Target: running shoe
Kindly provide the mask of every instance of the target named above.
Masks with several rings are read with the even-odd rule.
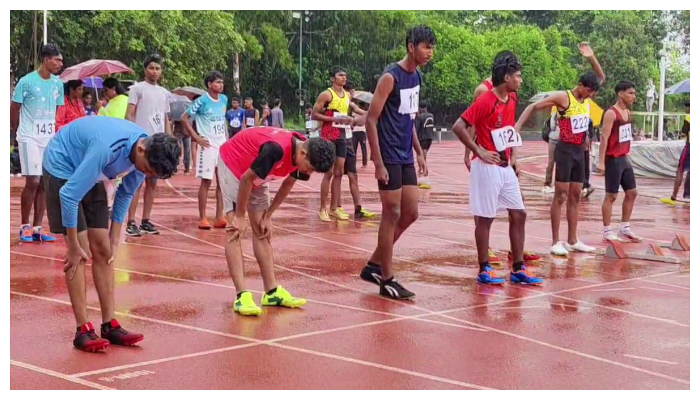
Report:
[[[262,298],[261,302],[262,306],[278,306],[290,308],[298,308],[303,306],[308,302],[302,298],[296,298],[291,295],[288,291],[281,286],[277,286],[274,293],[270,294],[265,293]]]
[[[620,229],[617,235],[620,239],[622,241],[639,243],[643,241],[644,239],[634,233],[628,228],[629,229]]]
[[[326,222],[330,222],[332,221],[329,215],[328,210],[324,209],[324,210],[319,211],[318,215],[320,220]]]
[[[207,218],[203,218],[200,222],[198,226],[198,229],[203,230],[210,230],[211,228],[211,226]]]
[[[550,248],[550,252],[552,255],[559,256],[568,256],[569,252],[563,242],[560,241],[555,244]]]
[[[569,252],[574,252],[591,253],[595,252],[595,247],[590,246],[586,245],[582,242],[580,240],[575,243],[576,244],[570,245],[572,244],[564,243],[565,248]]]
[[[349,214],[346,213],[342,207],[338,207],[336,210],[341,214],[345,215],[349,220]]]
[[[511,283],[515,284],[534,285],[540,285],[543,283],[543,279],[532,275],[530,271],[524,267],[518,271],[511,271],[510,275],[510,279]]]
[[[243,291],[240,296],[235,302],[233,307],[234,311],[244,316],[257,316],[261,314],[262,310],[255,302],[251,293],[247,291]]]
[[[555,190],[552,186],[544,186],[543,191],[544,193],[548,194],[552,194],[556,191]]]
[[[132,220],[127,222],[126,235],[136,237],[138,237],[143,236],[142,235],[138,227],[135,222],[135,221]]]
[[[340,209],[334,209],[336,210],[331,210],[328,215],[333,218],[340,220],[348,220],[350,216],[340,211],[338,210]]]
[[[101,337],[109,341],[110,344],[131,347],[144,339],[143,334],[135,333],[131,333],[122,328],[118,321],[115,319],[101,325]]]
[[[152,234],[158,234],[160,233],[158,229],[149,221],[151,220],[146,220],[141,223],[139,229],[141,233]]]
[[[379,267],[367,264],[362,270],[360,274],[360,278],[365,281],[371,283],[378,285],[381,285],[382,277],[381,268]]]
[[[20,241],[25,243],[32,242],[34,241],[31,226],[27,225],[25,225],[21,227],[20,232]]]
[[[491,250],[493,249],[489,249],[489,263],[492,264],[498,264],[500,265],[502,263],[498,256]]]
[[[490,266],[492,265],[487,265],[483,270],[479,272],[477,282],[484,284],[493,285],[503,285],[506,281],[503,277],[498,277],[495,270]]]
[[[225,218],[223,218],[218,220],[217,220],[214,225],[214,228],[221,229],[225,228],[227,224],[227,222]]]
[[[386,297],[396,299],[407,300],[416,297],[414,293],[404,288],[395,278],[391,278],[388,282],[384,282],[384,281],[380,283],[380,295]]]
[[[89,322],[77,328],[73,344],[75,348],[88,352],[95,352],[106,349],[110,344],[109,340],[104,339],[97,336],[92,324]]]
[[[421,189],[430,189],[433,187],[429,184],[424,182],[422,182],[418,184],[418,188]]]
[[[34,242],[54,242],[57,240],[54,236],[46,234],[43,233],[43,228],[39,227],[37,230],[33,231],[32,237]]]
[[[603,236],[603,240],[607,242],[618,241],[620,241],[620,237],[619,237],[611,230],[607,231],[604,231]]]
[[[582,195],[584,198],[588,198],[595,190],[595,188],[593,187],[590,187],[582,189]]]
[[[370,212],[363,208],[361,208],[359,212],[355,212],[354,214],[354,218],[357,219],[362,219],[364,218],[369,219],[377,217],[377,213]]]
[[[524,251],[523,254],[523,261],[527,262],[530,261],[537,261],[541,259],[541,256],[538,255],[529,251]],[[513,261],[513,257],[512,252],[508,251],[508,259],[509,261]]]

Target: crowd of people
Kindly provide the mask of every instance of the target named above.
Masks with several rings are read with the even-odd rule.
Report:
[[[394,245],[419,216],[419,187],[429,188],[427,159],[435,119],[420,96],[423,79],[418,69],[431,61],[437,40],[432,29],[422,24],[409,30],[405,39],[406,57],[387,66],[378,77],[371,98],[359,96],[342,67],[330,70],[330,87],[320,93],[314,105],[307,107],[306,133],[286,130],[279,99],[259,111],[251,98],[233,98],[229,110],[222,73],[213,70],[204,77],[206,93],[193,100],[181,115],[172,115],[170,93],[158,84],[162,74],[162,59],[154,54],[144,60],[144,81],[132,85],[127,93],[116,78],[104,80],[106,104],[92,111],[96,116],[87,116],[81,82],[64,84],[55,76],[62,68],[62,54],[56,45],[48,44],[41,49],[42,67],[18,81],[11,107],[11,126],[16,132],[25,185],[22,195],[20,240],[24,242],[53,242],[55,237],[41,229],[45,209],[51,234],[64,235],[67,248],[64,271],[76,322],[74,346],[85,351],[99,351],[111,345],[130,346],[142,340],[143,335],[125,330],[115,318],[113,266],[124,222],[127,235],[158,234],[157,223],[150,220],[158,181],[177,173],[184,150],[185,160],[191,155],[182,138],[196,142],[196,175],[201,181],[199,191],[199,229],[212,229],[205,212],[212,184],[215,180],[216,208],[213,227],[226,230],[225,256],[237,294],[233,310],[245,316],[261,315],[263,306],[303,307],[307,300],[294,296],[278,283],[274,273],[271,219],[298,180],[307,181],[312,173],[322,173],[319,218],[324,222],[350,219],[341,204],[341,180],[347,174],[356,220],[375,216],[361,206],[357,170],[359,146],[364,167],[372,161],[382,206],[376,248],[360,273],[360,279],[377,285],[381,296],[404,300],[416,296],[396,279],[392,263]],[[565,256],[571,252],[594,252],[594,247],[582,243],[577,236],[578,204],[584,188],[590,120],[590,100],[605,82],[605,75],[589,44],[580,44],[581,55],[589,61],[593,70],[581,76],[578,83],[531,105],[516,119],[517,94],[522,84],[522,63],[512,51],[501,51],[493,61],[491,77],[476,88],[475,100],[451,128],[466,149],[465,162],[471,177],[469,204],[475,220],[475,238],[479,264],[478,283],[488,285],[518,284],[541,285],[544,280],[532,273],[528,263],[541,257],[525,250],[526,208],[520,186],[518,152],[522,144],[521,129],[536,110],[553,110],[559,135],[549,141],[555,167],[552,207],[552,255]],[[605,172],[606,194],[602,207],[603,240],[642,241],[629,226],[637,193],[634,172],[629,160],[632,123],[630,110],[636,99],[635,84],[624,80],[616,84],[617,102],[604,113],[598,170]],[[489,247],[490,228],[498,212],[508,211],[510,228],[509,276],[501,277],[491,265],[499,262]],[[241,245],[248,227],[265,292],[257,304],[246,284]],[[85,264],[90,258],[103,317],[99,337],[87,316]],[[621,185],[625,193],[621,225],[616,233],[611,229],[611,210]],[[564,202],[568,227],[566,240],[560,240],[559,229]],[[679,167],[679,176],[689,169],[689,140]],[[135,220],[141,188],[144,193],[140,225]],[[115,179],[120,179],[111,210],[109,189]],[[268,184],[271,180],[283,181],[272,199]]]

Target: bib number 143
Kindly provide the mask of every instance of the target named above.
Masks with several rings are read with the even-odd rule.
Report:
[[[52,121],[39,121],[35,124],[34,129],[34,133],[35,131],[36,136],[49,135],[53,135],[55,132],[55,123]]]
[[[505,150],[509,148],[522,146],[522,139],[519,133],[511,126],[507,126],[497,129],[496,129],[491,132],[496,151],[500,152]]]

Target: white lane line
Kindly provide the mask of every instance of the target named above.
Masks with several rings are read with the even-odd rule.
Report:
[[[317,247],[314,245],[308,244],[294,243],[290,243],[291,246],[309,247]]]
[[[543,305],[533,305],[531,306],[522,306],[502,307],[494,308],[493,310],[511,310],[530,309],[541,309],[548,308],[547,306]]]
[[[607,289],[602,289],[590,290],[593,292],[600,292],[619,291],[624,291],[637,290],[634,288],[605,288]]]
[[[624,354],[623,356],[629,358],[643,360],[648,361],[665,364],[672,365],[677,365],[678,363],[676,362],[663,360],[647,357],[632,355],[628,354]]]
[[[307,267],[292,265],[293,266],[289,266],[289,268],[296,269],[306,270],[316,272],[321,272],[321,270],[319,269]]]
[[[677,293],[677,291],[666,289],[655,288],[643,286],[640,286],[639,289],[644,289],[654,291],[666,292]]]
[[[651,283],[664,286],[671,287],[684,290],[690,290],[690,286],[684,286],[655,281],[651,280],[647,280],[645,279],[640,282]]]
[[[36,366],[30,364],[17,361],[10,359],[10,365],[29,370],[34,372],[53,377],[77,384],[95,389],[102,390],[116,390],[116,389],[96,383],[85,380],[78,377],[71,376],[67,375],[61,373]]]

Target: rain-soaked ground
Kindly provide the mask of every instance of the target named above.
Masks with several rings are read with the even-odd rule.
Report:
[[[395,246],[395,266],[401,282],[418,294],[414,302],[398,302],[379,297],[377,287],[360,281],[357,275],[375,246],[379,221],[323,223],[317,219],[320,176],[299,183],[275,216],[274,246],[278,280],[287,288],[310,302],[302,310],[268,309],[258,318],[237,316],[231,309],[235,295],[223,255],[224,232],[197,230],[196,178],[181,175],[161,184],[152,218],[161,231],[161,235],[128,239],[120,247],[115,270],[118,317],[126,328],[144,333],[147,338],[137,348],[110,348],[103,354],[87,354],[71,348],[74,324],[61,265],[65,244],[18,244],[20,178],[11,180],[11,360],[10,373],[12,389],[323,389],[690,389],[690,275],[688,265],[576,255],[567,259],[553,259],[547,253],[551,238],[549,214],[550,196],[541,192],[546,150],[543,142],[526,142],[524,149],[522,182],[528,209],[526,248],[543,255],[543,260],[530,266],[547,281],[543,287],[485,287],[476,283],[476,255],[468,197],[469,174],[463,164],[461,146],[454,142],[433,145],[429,157],[433,190],[421,190],[420,217]],[[665,206],[652,196],[669,195],[670,180],[639,180],[640,195],[631,226],[651,244],[668,243],[675,234],[689,235],[690,208]],[[579,236],[586,243],[604,248],[601,237],[602,176],[592,177],[599,189],[582,203]],[[368,168],[359,167],[363,207],[380,211],[371,162]],[[508,218],[503,214],[492,226],[491,244],[505,260],[508,243]],[[262,284],[249,239],[244,240],[248,281],[258,300]],[[101,323],[96,292],[90,282],[87,290],[92,323]],[[346,210],[352,208],[346,181],[343,185]],[[645,245],[625,245],[627,249],[643,251]],[[613,212],[619,221],[621,197]],[[665,252],[689,259],[689,253]]]

